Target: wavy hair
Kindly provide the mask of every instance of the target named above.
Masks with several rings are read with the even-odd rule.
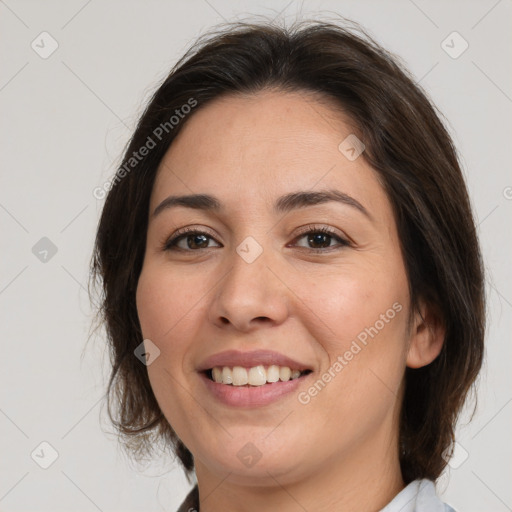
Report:
[[[141,116],[107,196],[99,223],[91,266],[93,278],[100,288],[99,316],[106,329],[112,365],[107,395],[109,415],[126,447],[138,456],[152,451],[155,440],[162,440],[179,458],[188,476],[194,469],[193,457],[164,417],[151,388],[146,368],[133,354],[143,339],[136,309],[135,295],[144,257],[150,196],[159,164],[181,128],[200,109],[221,95],[240,94],[252,95],[267,89],[313,93],[340,107],[348,115],[366,146],[363,156],[377,173],[393,208],[409,283],[412,310],[417,309],[420,300],[436,308],[447,331],[440,355],[428,366],[418,369],[407,368],[399,429],[400,465],[405,483],[421,477],[436,480],[446,465],[445,455],[453,444],[455,425],[465,400],[476,379],[482,363],[485,322],[484,274],[475,224],[465,184],[454,145],[433,103],[397,58],[388,52],[354,23],[312,22],[295,23],[290,29],[271,23],[230,23],[199,39],[181,58],[155,92]],[[160,126],[158,143],[136,165],[130,160]],[[198,104],[171,129],[168,120],[192,99]]]

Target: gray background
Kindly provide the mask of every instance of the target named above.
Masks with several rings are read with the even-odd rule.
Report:
[[[216,23],[259,14],[291,20],[321,14],[325,18],[340,14],[360,22],[386,47],[401,57],[444,114],[461,156],[478,222],[487,271],[489,324],[485,367],[479,386],[479,407],[472,423],[459,427],[456,455],[438,484],[446,500],[463,512],[512,510],[512,464],[510,436],[512,415],[511,354],[512,309],[510,224],[512,207],[512,177],[510,170],[512,135],[512,0],[450,1],[261,1],[193,0],[185,2],[106,0],[34,1],[0,0],[0,140],[2,160],[0,207],[2,246],[0,293],[2,339],[0,414],[0,511],[175,511],[189,487],[178,466],[153,460],[138,469],[120,452],[101,403],[109,364],[101,334],[85,346],[92,317],[87,294],[88,265],[98,216],[104,202],[93,197],[93,190],[111,177],[143,106],[152,91],[193,39]],[[39,466],[52,463],[52,449],[40,442],[48,442],[59,456],[46,470]],[[46,30],[59,46],[49,57],[53,43]]]

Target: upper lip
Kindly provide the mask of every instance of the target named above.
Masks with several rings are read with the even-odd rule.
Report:
[[[276,365],[279,366],[286,366],[298,370],[305,370],[312,369],[307,365],[299,362],[277,352],[265,350],[246,351],[232,350],[229,350],[210,356],[199,365],[198,371],[204,371],[209,370],[215,367],[221,367],[225,366],[230,367],[239,366],[248,368],[261,365],[266,366]]]

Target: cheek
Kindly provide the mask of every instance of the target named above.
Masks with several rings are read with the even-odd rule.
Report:
[[[147,367],[150,382],[157,400],[169,421],[173,424],[187,412],[182,409],[183,403],[187,403],[187,396],[183,396],[183,385],[191,371],[189,354],[193,348],[192,339],[197,339],[199,327],[204,320],[204,304],[199,299],[206,293],[197,287],[202,285],[165,268],[148,265],[143,271],[139,279],[136,296],[138,316],[144,339],[149,339],[157,346],[160,352],[159,357]]]
[[[308,390],[304,400],[312,399],[328,418],[335,422],[349,418],[363,424],[362,417],[371,422],[370,416],[378,423],[395,402],[398,396],[405,366],[407,342],[407,326],[409,294],[405,272],[401,269],[377,272],[376,267],[351,268],[331,274],[329,279],[307,279],[302,285],[301,296],[306,297],[303,320],[308,319],[308,328],[324,354],[324,362],[318,377],[329,382],[324,388],[321,384]],[[336,402],[337,408],[325,407]]]
[[[409,299],[407,281],[403,272],[382,271],[377,273],[376,267],[347,268],[330,272],[328,276],[313,275],[296,283],[294,287],[304,299],[303,319],[308,318],[309,327],[311,331],[316,333],[315,338],[323,347],[327,353],[333,357],[349,349],[352,341],[357,339],[361,344],[377,338],[388,338],[387,351],[393,348],[400,349],[404,343],[406,310]]]
[[[144,268],[139,279],[136,296],[138,315],[144,337],[164,346],[160,347],[161,351],[170,345],[175,351],[184,340],[180,333],[184,331],[189,333],[192,326],[197,325],[197,317],[202,314],[203,307],[201,300],[207,292],[207,287],[204,281],[187,278],[175,271],[171,272],[164,268],[150,265]]]
[[[137,310],[144,339],[150,339],[160,350],[160,356],[147,367],[149,379],[157,401],[169,422],[180,432],[186,432],[189,427],[188,420],[193,421],[198,411],[188,407],[190,403],[190,392],[186,388],[187,377],[191,369],[186,363],[190,351],[193,347],[191,340],[197,338],[197,333],[205,314],[204,303],[200,299],[207,291],[207,285],[201,283],[199,278],[196,282],[180,273],[161,266],[150,264],[144,267],[138,282],[136,297]],[[182,439],[188,439],[186,434]],[[199,289],[203,285],[205,289]]]

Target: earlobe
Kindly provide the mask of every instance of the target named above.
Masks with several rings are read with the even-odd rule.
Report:
[[[411,330],[411,336],[407,358],[407,366],[411,368],[420,368],[429,364],[434,361],[441,351],[445,338],[445,327],[440,314],[431,307],[421,304],[419,310],[415,314],[414,321]]]

